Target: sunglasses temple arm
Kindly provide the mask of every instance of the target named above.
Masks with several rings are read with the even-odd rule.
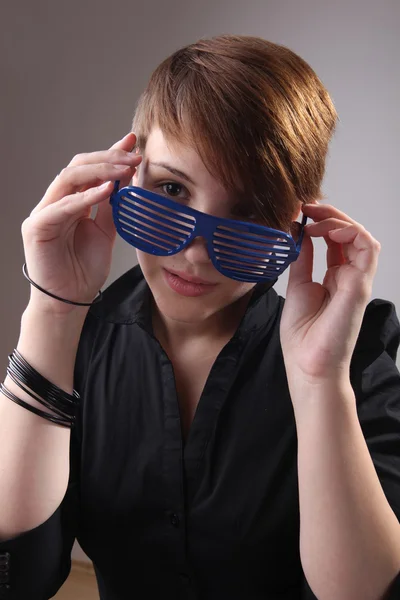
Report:
[[[118,180],[116,180],[114,186],[113,194],[116,194],[118,192],[119,188],[120,181]]]
[[[120,180],[116,180],[114,186],[114,188],[110,196],[109,202],[112,206],[113,204],[113,198],[117,193],[119,190],[119,188]]]
[[[301,230],[298,242],[297,241],[296,248],[299,252],[300,251],[302,242],[304,235],[304,226],[306,225],[307,221],[307,216],[303,215],[303,217],[301,223]]]

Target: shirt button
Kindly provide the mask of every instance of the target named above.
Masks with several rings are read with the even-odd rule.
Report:
[[[6,569],[9,567],[10,559],[10,553],[6,552],[4,553],[0,553],[0,569]]]
[[[179,516],[175,513],[173,513],[170,518],[171,525],[175,527],[178,527],[180,522]]]
[[[0,585],[0,599],[3,600],[3,599],[5,600],[9,597],[10,591],[10,585]]]
[[[189,585],[191,580],[190,579],[189,575],[188,575],[185,573],[180,573],[179,576],[180,580],[183,585]]]

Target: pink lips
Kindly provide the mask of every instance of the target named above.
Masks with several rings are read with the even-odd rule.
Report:
[[[207,281],[195,276],[190,275],[184,272],[169,270],[170,273],[174,274],[187,281],[194,283],[202,284],[207,285],[215,285],[214,283]]]
[[[215,288],[217,284],[210,283],[200,278],[192,276],[182,272],[174,272],[163,269],[164,277],[167,283],[172,290],[184,296],[193,297],[200,296],[212,292]]]

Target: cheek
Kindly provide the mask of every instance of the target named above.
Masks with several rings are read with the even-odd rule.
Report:
[[[146,279],[150,278],[155,272],[160,271],[161,267],[161,262],[164,257],[160,257],[146,253],[137,249],[136,248],[137,259],[143,273]]]

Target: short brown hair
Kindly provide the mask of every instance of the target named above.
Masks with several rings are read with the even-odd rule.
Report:
[[[190,144],[198,153],[208,169],[226,188],[239,194],[244,212],[254,213],[257,220],[287,232],[300,203],[307,203],[323,197],[321,188],[329,142],[336,126],[337,114],[328,92],[313,70],[302,58],[286,47],[253,36],[221,35],[216,37],[203,39],[176,51],[156,68],[139,100],[132,127],[137,136],[137,147],[143,152],[148,137],[154,126],[158,126],[168,139]]]

